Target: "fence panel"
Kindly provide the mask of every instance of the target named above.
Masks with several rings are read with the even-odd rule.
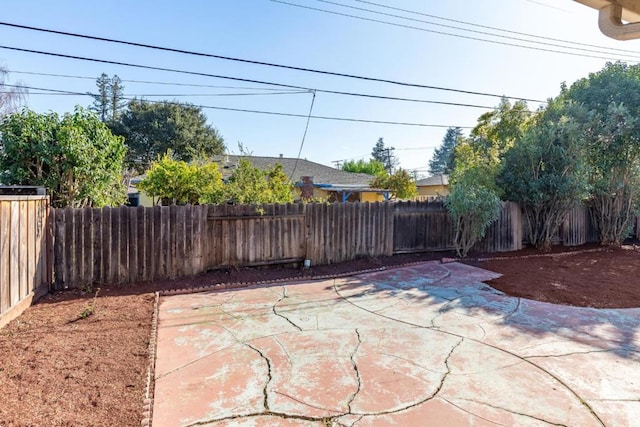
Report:
[[[305,234],[304,205],[298,204],[275,205],[269,204],[260,206],[246,205],[232,206],[228,205],[216,206],[208,206],[206,212],[206,225],[200,218],[198,227],[205,231],[197,251],[201,251],[205,270],[226,265],[257,265],[287,263],[302,261],[305,256]]]
[[[48,235],[48,219],[49,209],[47,196],[0,196],[0,327],[19,315],[36,299],[48,291],[49,279],[49,253],[47,249]]]
[[[435,250],[450,250],[454,248],[454,223],[442,202],[412,201],[410,202],[399,202],[394,204],[393,221],[393,253],[406,253]]]
[[[522,249],[523,245],[523,221],[521,210],[518,204],[511,202],[506,202],[497,220],[492,223],[488,228],[484,237],[473,249],[484,252],[501,252],[512,251]]]

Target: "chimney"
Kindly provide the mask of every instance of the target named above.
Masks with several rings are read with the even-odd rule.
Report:
[[[283,158],[283,154],[279,154],[279,158]]]
[[[309,200],[313,198],[313,191],[314,187],[313,182],[313,177],[311,176],[302,176],[301,179],[302,183],[301,188],[301,199],[304,200]]]

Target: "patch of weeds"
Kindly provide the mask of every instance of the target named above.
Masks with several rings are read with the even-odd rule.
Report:
[[[85,319],[89,317],[94,314],[96,313],[97,298],[101,288],[97,288],[91,304],[86,307],[85,308],[79,315],[77,319],[78,320]]]
[[[94,293],[94,289],[92,283],[91,285],[90,283],[80,287],[79,289],[82,294],[90,294]]]

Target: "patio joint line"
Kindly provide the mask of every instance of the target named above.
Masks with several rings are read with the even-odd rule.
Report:
[[[553,426],[564,427],[569,427],[568,425],[559,423],[555,423],[529,414],[522,413],[498,406],[489,404],[490,403],[476,401],[472,399],[459,398],[458,400],[466,401],[486,406],[513,414],[537,420]]]

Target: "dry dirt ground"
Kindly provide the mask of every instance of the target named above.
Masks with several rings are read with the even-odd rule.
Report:
[[[141,422],[154,297],[153,291],[223,283],[249,282],[341,273],[441,258],[452,255],[443,253],[425,253],[351,262],[329,266],[321,266],[304,271],[297,269],[239,269],[221,270],[191,279],[138,284],[134,286],[85,289],[55,293],[45,297],[0,331],[0,427],[17,426],[139,426]],[[640,251],[631,249],[603,250],[582,247],[578,248],[556,248],[553,253],[544,255],[528,250],[496,255],[496,259],[469,261],[475,265],[501,273],[503,277],[492,281],[491,285],[509,294],[563,304],[600,307],[640,307]]]

